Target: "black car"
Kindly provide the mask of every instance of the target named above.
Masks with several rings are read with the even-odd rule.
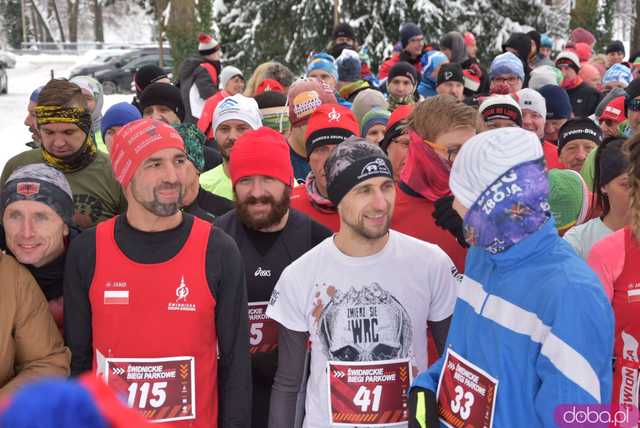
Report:
[[[127,64],[137,58],[148,55],[159,55],[159,47],[149,47],[147,48],[136,49],[125,53],[116,53],[112,56],[106,58],[103,61],[99,62],[84,64],[73,68],[70,72],[69,78],[82,75],[95,76],[95,73],[105,70],[115,70]]]
[[[108,95],[119,92],[127,93],[131,92],[131,86],[135,72],[143,66],[150,65],[159,65],[160,61],[160,55],[148,55],[137,58],[119,68],[112,70],[105,70],[96,72],[94,76],[103,86],[104,93]],[[163,68],[168,74],[171,73],[173,66],[173,59],[168,55],[164,55]]]

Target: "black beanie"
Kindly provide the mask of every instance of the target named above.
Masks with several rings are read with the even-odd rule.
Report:
[[[167,78],[168,76],[166,72],[160,67],[152,64],[143,66],[136,71],[134,78],[135,87],[138,94],[142,93],[147,86],[153,83],[162,78]]]
[[[606,53],[619,52],[621,52],[624,56],[625,52],[625,48],[623,42],[619,40],[614,40],[607,46]]]
[[[283,94],[279,92],[273,91],[265,91],[253,97],[257,103],[259,109],[263,109],[268,108],[285,106],[287,102],[287,97]]]
[[[374,177],[388,177],[393,179],[393,172],[391,163],[386,155],[378,146],[368,143],[365,139],[357,137],[351,137],[337,146],[327,160],[324,167],[327,180],[327,191],[329,199],[336,207],[350,190],[360,183]]]
[[[408,44],[411,38],[423,35],[422,30],[415,23],[409,22],[404,24],[403,24],[400,30],[400,39],[402,48],[405,48]]]
[[[603,186],[609,183],[614,179],[624,173],[629,168],[629,161],[622,148],[625,141],[624,139],[613,137],[615,138],[609,138],[603,142],[602,146],[599,147],[596,157],[598,163],[599,177],[598,186]]]
[[[171,84],[163,83],[153,83],[146,87],[140,96],[140,105],[142,112],[147,106],[158,105],[165,106],[174,111],[182,123],[185,117],[185,112],[181,96],[180,90]]]
[[[635,78],[625,89],[625,105],[624,103],[625,109],[625,117],[628,113],[628,106],[630,101],[635,98],[640,96],[640,78]]]
[[[590,140],[599,145],[602,143],[603,137],[602,131],[600,127],[596,125],[594,121],[588,118],[582,117],[584,118],[576,118],[568,120],[560,129],[558,133],[558,153],[560,153],[566,144],[574,140],[581,139]]]
[[[355,41],[355,35],[353,30],[349,24],[345,23],[340,23],[334,28],[333,33],[332,35],[334,40],[338,38],[339,37],[345,37],[350,38],[350,39]]]
[[[417,83],[418,78],[416,69],[412,65],[407,62],[403,61],[399,61],[389,70],[387,82],[391,82],[395,77],[402,76],[406,77],[412,80],[414,87]]]
[[[521,60],[524,64],[528,60],[529,54],[531,50],[531,37],[524,33],[520,33],[516,32],[511,34],[509,38],[502,46],[503,52],[506,52],[506,48],[510,48],[516,50],[517,54],[516,54]]]
[[[440,68],[437,77],[437,82],[436,86],[449,81],[453,81],[458,82],[464,85],[464,77],[461,65],[456,63],[444,63]]]

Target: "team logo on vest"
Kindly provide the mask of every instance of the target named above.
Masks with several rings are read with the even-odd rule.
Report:
[[[376,159],[366,164],[362,169],[358,179],[361,179],[366,177],[376,175],[374,176],[385,175],[392,176],[392,175],[384,160],[381,158],[376,158]]]
[[[271,277],[271,270],[262,269],[261,267],[258,267],[254,274],[255,277]]]
[[[186,284],[183,277],[181,277],[180,283],[175,292],[176,296],[175,302],[170,302],[168,305],[168,311],[185,311],[192,312],[196,311],[196,305],[192,303],[188,303],[187,298],[189,294],[189,289]]]

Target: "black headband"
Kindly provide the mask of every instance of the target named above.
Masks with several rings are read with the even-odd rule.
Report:
[[[393,179],[393,172],[391,163],[388,158],[381,156],[370,156],[355,161],[337,174],[336,176],[332,178],[328,184],[327,190],[329,199],[337,206],[347,193],[358,184],[371,178],[378,177],[388,177]]]

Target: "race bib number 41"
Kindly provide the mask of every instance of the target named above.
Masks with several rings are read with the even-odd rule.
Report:
[[[328,380],[330,421],[334,425],[382,426],[405,425],[408,420],[408,391],[412,380],[409,359],[378,362],[328,362]]]
[[[498,383],[498,380],[492,377],[484,371],[462,357],[452,350],[448,349],[438,385],[437,397],[440,421],[449,427],[461,428],[465,427],[488,428],[492,427]]]
[[[169,358],[142,359],[138,358],[106,358],[104,375],[105,381],[118,395],[127,397],[127,402],[129,407],[140,410],[145,417],[152,422],[165,422],[191,419],[195,419],[195,366],[193,357],[173,357]]]

